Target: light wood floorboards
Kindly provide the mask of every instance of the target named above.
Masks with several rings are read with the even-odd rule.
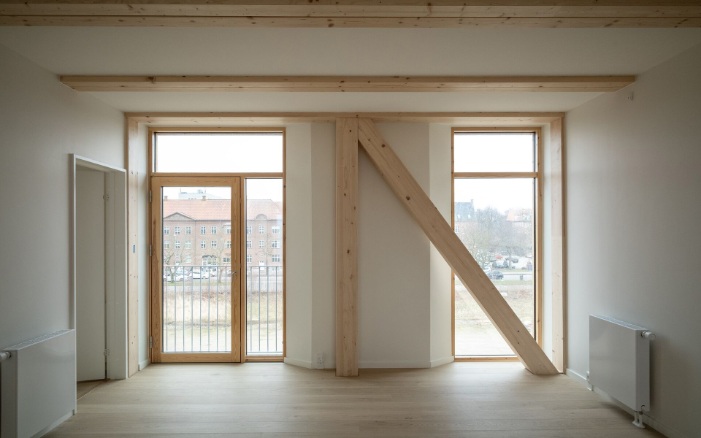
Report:
[[[537,377],[522,368],[521,363],[455,363],[433,369],[413,370],[361,370],[358,378],[335,378],[334,371],[309,370],[277,363],[252,363],[243,365],[211,364],[172,364],[152,365],[128,380],[107,382],[94,389],[79,401],[77,414],[50,433],[48,437],[123,436],[159,437],[331,437],[442,437],[509,438],[660,437],[655,431],[637,429],[631,423],[632,417],[567,376]]]
[[[79,400],[90,392],[98,386],[106,382],[106,380],[96,380],[92,381],[77,382],[77,400]]]

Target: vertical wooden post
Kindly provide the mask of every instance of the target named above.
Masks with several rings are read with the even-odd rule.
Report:
[[[558,374],[557,370],[479,265],[429,198],[388,144],[384,141],[372,122],[367,119],[360,119],[358,123],[359,141],[385,180],[403,204],[407,208],[426,235],[470,292],[505,340],[530,372],[541,375]]]
[[[358,189],[358,120],[353,118],[336,119],[336,278],[336,376],[358,376],[357,339],[358,327],[357,308],[358,273],[357,256],[357,211]]]
[[[551,195],[551,233],[552,293],[552,356],[554,365],[562,373],[566,369],[565,319],[566,311],[564,290],[565,278],[565,256],[564,187],[564,167],[563,132],[562,119],[558,118],[550,123],[550,167]]]
[[[137,153],[136,148],[138,133],[138,122],[126,118],[126,125],[127,133],[125,159],[127,166],[127,268],[128,275],[127,288],[127,307],[128,317],[127,321],[128,333],[128,377],[133,376],[138,370],[139,365],[138,358],[139,353],[138,332],[138,301],[139,275],[138,254],[135,250],[138,246],[138,180]]]

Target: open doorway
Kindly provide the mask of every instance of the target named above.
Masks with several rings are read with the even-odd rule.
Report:
[[[76,331],[76,381],[98,381],[108,379],[123,379],[127,377],[127,320],[126,287],[127,278],[126,263],[126,184],[125,171],[74,155],[72,161],[73,190],[72,251],[72,273],[73,309],[72,324]]]

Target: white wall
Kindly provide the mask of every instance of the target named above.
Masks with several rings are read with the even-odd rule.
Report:
[[[136,169],[130,170],[136,172],[138,188],[137,213],[137,224],[138,240],[136,248],[127,248],[131,253],[136,254],[138,267],[137,280],[138,289],[137,300],[138,315],[137,319],[138,341],[138,351],[137,358],[139,371],[144,368],[150,363],[149,346],[150,320],[150,280],[149,276],[150,270],[149,244],[150,234],[148,219],[151,205],[148,201],[149,182],[148,177],[148,129],[143,125],[138,126],[138,135],[129,141],[136,142],[133,146],[138,153],[135,161]]]
[[[701,409],[701,344],[697,337],[701,333],[700,300],[701,271],[699,265],[701,202],[701,142],[699,134],[701,105],[701,46],[697,46],[641,76],[634,85],[617,93],[600,97],[568,114],[566,120],[568,199],[568,214],[569,369],[584,376],[588,368],[588,314],[600,314],[614,317],[647,327],[657,334],[657,339],[652,342],[652,396],[650,417],[662,432],[672,437],[698,437],[698,413]]]
[[[432,367],[453,361],[452,349],[451,276],[451,269],[436,248],[431,243],[430,248],[430,359]],[[452,178],[451,174],[452,150],[451,126],[433,124],[429,126],[430,146],[430,198],[446,220],[451,221],[451,204]]]
[[[80,95],[59,83],[56,77],[0,45],[0,137],[0,231],[3,244],[0,254],[0,348],[70,326],[69,301],[69,250],[70,154],[74,153],[118,167],[123,167],[124,124],[122,114],[87,95]]]
[[[452,360],[450,337],[450,271],[440,255],[432,254],[428,240],[386,184],[365,154],[361,151],[359,171],[359,327],[358,350],[360,367],[427,367]],[[287,346],[286,362],[319,369],[317,358],[321,354],[324,368],[335,368],[335,125],[331,123],[313,123],[288,126],[287,135]],[[378,124],[379,130],[427,192],[435,179],[437,191],[436,195],[447,218],[450,211],[450,126],[442,126],[430,131],[430,124]]]
[[[301,124],[286,127],[286,227],[285,248],[286,260],[286,307],[285,311],[286,343],[286,362],[305,367],[311,367],[312,345],[312,319],[313,279],[312,259],[313,255],[312,204],[312,165],[311,124]]]
[[[335,368],[335,185],[335,123],[313,123],[312,128],[312,175],[312,206],[311,217],[313,233],[312,245],[313,249],[312,264],[313,275],[312,332],[312,368]],[[323,363],[317,363],[319,354]]]
[[[360,368],[397,367],[429,367],[430,323],[430,310],[429,241],[387,185],[365,153],[361,152],[359,158],[358,257],[359,266],[358,281],[359,336],[358,343],[359,364]],[[394,123],[378,125],[379,131],[425,191],[429,192],[429,132],[427,124],[414,124]]]

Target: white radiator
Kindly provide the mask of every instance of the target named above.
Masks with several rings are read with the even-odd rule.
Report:
[[[0,433],[0,437],[32,437],[42,435],[76,412],[76,393],[75,330],[71,329],[52,333],[2,350],[9,354],[9,358],[1,362]]]
[[[650,339],[654,338],[651,332],[644,328],[610,318],[590,315],[589,320],[589,374],[588,378],[590,385],[599,389],[631,409],[635,412],[635,419],[634,424],[639,427],[644,427],[641,414],[650,409]]]

